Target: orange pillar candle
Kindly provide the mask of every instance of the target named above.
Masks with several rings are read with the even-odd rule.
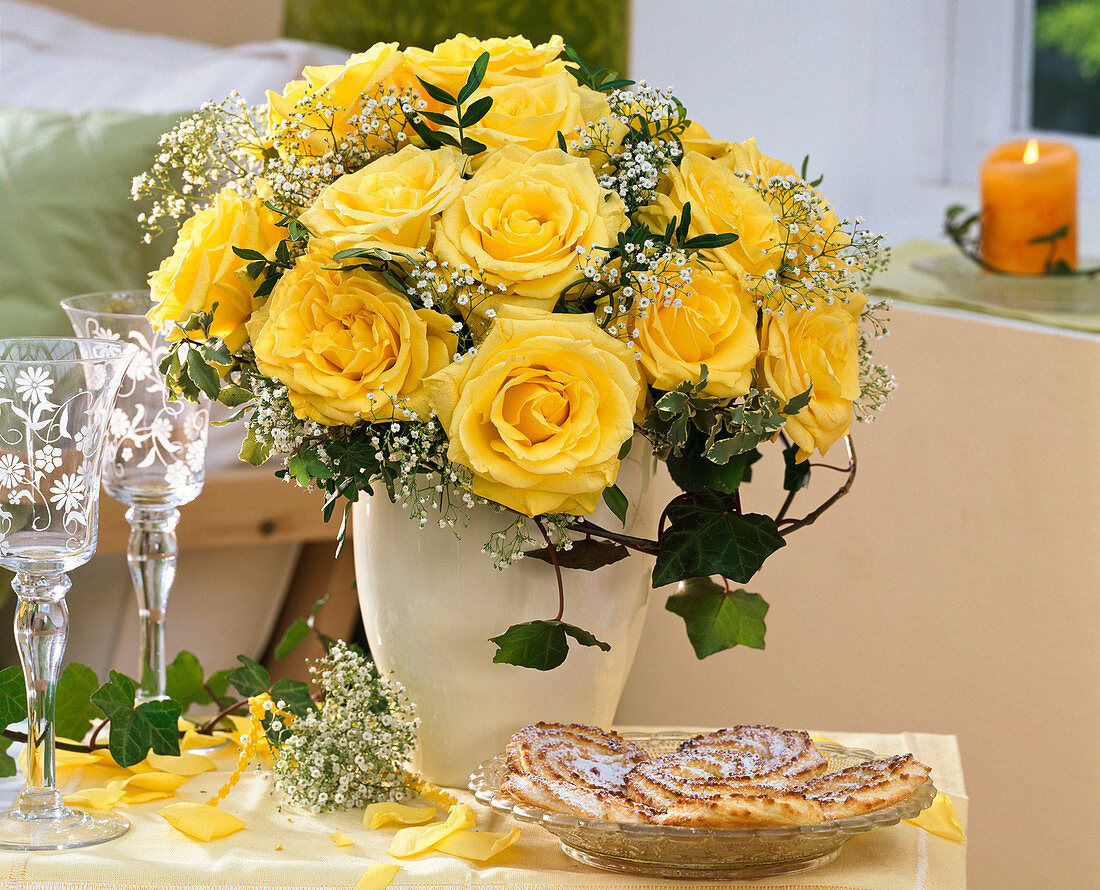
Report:
[[[982,259],[998,270],[1018,274],[1041,274],[1060,259],[1075,269],[1077,262],[1077,154],[1070,144],[1032,140],[1010,142],[993,149],[985,158],[981,167],[982,222],[981,235]],[[1033,239],[1049,235],[1065,225],[1067,233],[1055,243],[1032,243]]]

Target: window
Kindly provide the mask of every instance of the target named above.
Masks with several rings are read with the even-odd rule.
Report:
[[[995,146],[1010,139],[1039,135],[1074,145],[1080,157],[1080,201],[1100,203],[1100,0],[948,0],[948,14],[951,24],[951,61],[947,91],[947,152],[944,175],[949,184],[975,185],[982,156]]]

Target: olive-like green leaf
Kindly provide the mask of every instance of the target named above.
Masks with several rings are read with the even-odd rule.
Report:
[[[91,727],[93,720],[103,716],[99,709],[91,702],[90,697],[101,686],[94,671],[85,665],[77,663],[71,663],[65,667],[59,679],[56,690],[55,707],[55,729],[57,736],[77,741],[81,740]]]
[[[309,634],[311,629],[308,621],[304,618],[299,617],[289,626],[274,651],[275,657],[281,659],[290,654]]]
[[[473,94],[483,81],[490,59],[490,53],[486,51],[479,55],[472,66],[466,82],[461,89],[459,93],[455,104],[460,104],[464,102]]]
[[[220,378],[216,370],[204,360],[197,349],[191,349],[187,356],[187,367],[188,373],[194,383],[211,399],[216,399],[220,386]]]
[[[473,103],[463,111],[461,118],[461,124],[463,128],[472,126],[482,120],[492,105],[493,101],[492,96],[484,96]]]
[[[486,150],[486,145],[469,137],[463,137],[461,145],[461,150],[463,154],[472,157]]]
[[[270,675],[264,668],[253,660],[243,655],[238,655],[237,659],[242,666],[235,669],[228,676],[229,683],[243,696],[250,697],[268,691],[271,685]]]
[[[563,663],[568,653],[567,635],[586,646],[596,646],[605,651],[610,651],[610,645],[599,640],[589,632],[558,620],[537,620],[511,626],[502,634],[490,640],[499,647],[493,659],[494,663],[507,663],[539,670],[551,670]]]
[[[624,545],[593,538],[586,538],[575,542],[569,550],[556,551],[555,556],[559,565],[564,568],[592,571],[626,558],[630,553]],[[552,563],[548,547],[523,552],[526,557],[537,559],[548,563]]]
[[[217,396],[217,401],[228,407],[237,407],[250,401],[254,398],[254,394],[250,391],[236,384],[231,383],[222,387]]]
[[[267,258],[261,253],[253,249],[234,246],[231,248],[235,254],[242,259],[267,263]]]
[[[22,668],[16,664],[0,670],[0,729],[14,723],[21,722],[27,718],[26,687]]]
[[[457,125],[456,120],[444,114],[435,112],[421,111],[418,113],[421,118],[440,127],[455,128]]]
[[[783,450],[785,468],[783,486],[786,491],[796,491],[807,486],[810,481],[810,464],[808,459],[798,463],[797,458],[799,447],[793,443]]]
[[[613,484],[605,488],[602,494],[602,498],[604,502],[625,528],[627,512],[629,507],[629,503],[626,496],[618,486]]]
[[[661,551],[657,557],[653,575],[653,587],[659,587],[685,578],[720,575],[742,583],[747,582],[759,569],[768,556],[786,544],[772,517],[760,514],[739,514],[734,496],[720,494],[707,488],[694,494],[681,496],[668,505],[666,514],[670,524],[661,538]]]
[[[697,658],[703,659],[712,654],[740,645],[763,650],[766,629],[764,619],[769,606],[760,595],[740,589],[729,591],[709,578],[687,578],[681,585],[681,592],[671,595],[666,603],[666,609],[684,618],[688,636]]]
[[[431,98],[444,105],[454,106],[458,104],[458,100],[444,89],[428,82],[419,77],[416,78]]]
[[[253,430],[249,429],[243,440],[239,455],[240,459],[254,466],[260,466],[271,456],[272,448],[271,443],[262,443],[258,441]]]
[[[798,414],[809,405],[813,391],[812,383],[804,392],[800,393],[793,397],[785,404],[780,413],[789,416],[793,416]]]

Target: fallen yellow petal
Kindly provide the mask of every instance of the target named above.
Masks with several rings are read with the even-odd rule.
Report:
[[[69,805],[86,806],[96,809],[112,809],[121,799],[126,792],[122,786],[117,787],[91,788],[79,790],[71,794],[64,794],[64,802]]]
[[[426,807],[412,806],[394,802],[379,802],[367,806],[364,812],[363,825],[373,830],[390,824],[413,825],[420,825],[430,820],[436,811],[436,807]]]
[[[400,829],[395,835],[387,851],[391,855],[400,858],[416,855],[433,847],[442,840],[456,831],[472,828],[476,819],[466,805],[461,803],[452,807],[446,821],[422,827],[411,827]]]
[[[211,771],[216,771],[216,766],[211,759],[203,755],[185,752],[177,756],[159,755],[152,753],[148,755],[145,762],[153,769],[165,773],[188,777]]]
[[[454,832],[435,845],[434,850],[478,862],[484,862],[513,844],[520,836],[520,828],[516,827],[508,832],[497,833],[462,830]]]
[[[218,808],[189,802],[180,802],[161,809],[159,813],[173,827],[193,838],[203,842],[228,836],[245,827],[245,823],[236,817]]]
[[[352,845],[353,843],[352,839],[345,835],[339,832],[334,832],[329,835],[337,847],[344,847]]]
[[[965,841],[965,833],[959,821],[953,804],[948,796],[943,793],[938,793],[932,804],[917,817],[905,821],[933,834],[950,841],[959,842]]]
[[[389,886],[400,869],[398,865],[390,863],[383,863],[370,866],[355,886],[355,890],[383,890]]]
[[[165,772],[147,772],[134,775],[125,780],[125,788],[130,789],[141,789],[151,791],[173,793],[191,777],[185,775],[177,775]]]
[[[133,791],[128,788],[121,802],[127,804],[134,804],[171,798],[174,793],[167,791]]]

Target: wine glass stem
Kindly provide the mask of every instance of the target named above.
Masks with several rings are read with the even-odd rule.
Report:
[[[28,740],[26,750],[26,785],[20,794],[15,809],[25,819],[55,819],[65,812],[61,793],[55,786],[55,693],[68,633],[68,612],[64,597],[72,583],[65,574],[37,575],[17,572],[11,585],[18,598],[14,622],[15,636],[26,683],[28,723]]]
[[[137,696],[139,702],[166,698],[165,622],[169,596],[175,575],[178,553],[175,530],[180,514],[175,508],[130,507],[125,516],[131,528],[127,552],[127,561],[138,602],[141,630],[140,653],[140,686]]]

